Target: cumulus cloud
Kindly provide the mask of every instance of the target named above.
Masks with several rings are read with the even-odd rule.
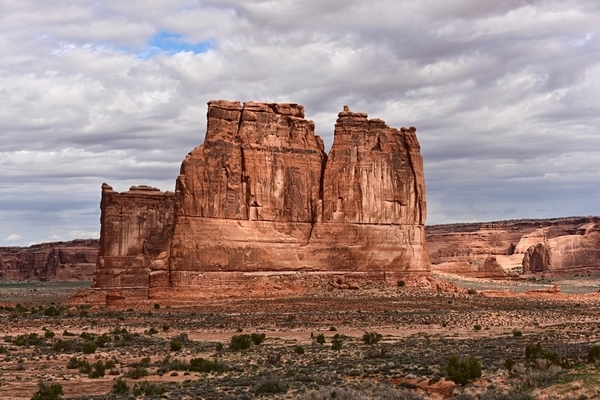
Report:
[[[6,241],[18,241],[22,239],[22,237],[20,235],[16,234],[12,234],[10,235],[3,240]]]
[[[32,0],[3,2],[0,7],[0,236],[9,237],[17,225],[22,237],[13,243],[40,242],[52,237],[72,238],[74,233],[89,237],[99,230],[99,187],[104,180],[119,190],[144,183],[172,190],[182,157],[204,139],[206,102],[215,99],[300,102],[329,147],[336,115],[344,104],[383,119],[392,126],[416,125],[425,163],[429,209],[428,223],[598,214],[600,152],[600,103],[596,100],[600,87],[600,5],[594,0],[425,1],[262,1],[149,0],[143,3],[69,0],[40,3]]]

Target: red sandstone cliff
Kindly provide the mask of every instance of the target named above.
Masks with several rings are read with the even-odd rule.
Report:
[[[98,250],[98,240],[90,239],[84,239],[65,242],[55,242],[38,244],[27,247],[0,247],[0,280],[5,281],[36,280],[50,281],[55,280],[92,280],[96,266]]]
[[[525,273],[567,273],[582,269],[598,269],[600,265],[600,243],[598,239],[598,217],[571,217],[541,220],[524,220],[502,221],[490,223],[473,223],[426,226],[428,250],[432,261],[432,270],[437,271],[455,273],[464,276],[498,278]]]
[[[347,107],[339,114],[335,129],[334,142],[329,158],[325,155],[321,139],[314,134],[314,122],[304,119],[304,108],[298,104],[210,101],[205,142],[188,154],[182,164],[175,194],[137,187],[125,193],[116,193],[107,185],[103,186],[100,253],[94,288],[113,289],[123,298],[212,296],[254,279],[259,274],[297,277],[299,273],[345,275],[360,279],[378,279],[387,281],[430,274],[430,262],[425,246],[424,225],[426,210],[422,159],[414,128],[400,130],[389,127],[379,119],[368,119],[365,113],[353,113]]]

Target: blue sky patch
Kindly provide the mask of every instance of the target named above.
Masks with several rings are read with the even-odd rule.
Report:
[[[208,51],[212,47],[211,43],[207,41],[205,42],[191,43],[185,39],[183,35],[175,33],[171,33],[166,31],[160,31],[152,37],[148,43],[148,45],[150,52],[155,54],[161,52],[172,54],[183,52],[192,52],[196,54]]]

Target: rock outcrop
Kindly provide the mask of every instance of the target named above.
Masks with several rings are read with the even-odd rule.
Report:
[[[210,101],[207,115],[207,130],[204,143],[188,154],[177,177],[175,194],[146,187],[133,187],[129,192],[115,193],[109,185],[103,184],[100,253],[94,288],[115,291],[126,298],[176,298],[213,297],[227,293],[258,276],[299,277],[333,275],[348,277],[354,281],[362,279],[390,281],[431,274],[429,258],[425,246],[424,225],[426,210],[423,164],[414,128],[393,129],[378,119],[368,119],[366,114],[352,112],[346,107],[339,114],[335,128],[334,141],[329,157],[325,154],[322,141],[314,132],[314,122],[305,119],[303,106],[296,104]]]
[[[587,272],[597,270],[600,265],[600,224],[595,221],[579,226],[577,230],[571,234],[551,238],[532,245],[528,248],[524,255],[523,262],[523,269],[524,273],[555,273],[560,274],[578,272],[578,271]],[[544,236],[549,235],[546,231]]]
[[[0,281],[9,281],[37,280],[46,281],[60,280],[64,281],[73,280],[92,280],[96,267],[98,248],[98,240],[92,239],[81,239],[65,242],[55,242],[38,244],[27,247],[0,247]]]
[[[434,271],[448,272],[470,277],[493,278],[502,278],[530,273],[568,273],[586,269],[600,270],[600,242],[598,242],[598,217],[572,217],[543,220],[516,220],[487,223],[454,224],[431,226],[426,227],[428,248]]]

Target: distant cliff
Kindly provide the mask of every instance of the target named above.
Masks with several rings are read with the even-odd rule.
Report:
[[[95,272],[99,245],[99,241],[95,239],[80,239],[72,241],[36,244],[29,247],[0,247],[0,280],[5,281],[36,280],[48,281],[57,280],[91,280]]]
[[[572,217],[549,219],[528,219],[501,221],[485,223],[466,223],[426,226],[426,233],[428,250],[434,271],[448,272],[466,276],[497,278],[513,275],[532,273],[549,273],[564,274],[582,271],[600,271],[600,217]]]

